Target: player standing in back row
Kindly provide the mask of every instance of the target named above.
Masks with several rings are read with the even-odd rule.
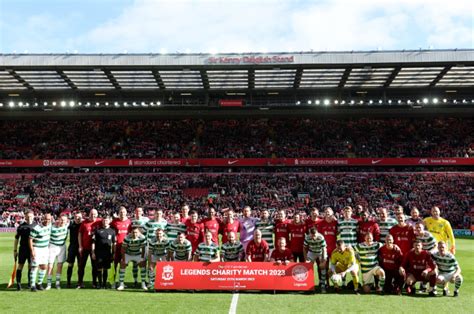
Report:
[[[46,290],[51,289],[52,279],[52,274],[54,263],[57,259],[56,280],[56,289],[60,289],[60,282],[63,264],[66,260],[66,239],[67,239],[69,223],[66,215],[62,214],[58,219],[51,229],[51,234],[49,246],[49,252],[47,276],[48,276]]]
[[[44,290],[42,283],[46,273],[46,269],[48,261],[49,252],[48,248],[50,239],[51,229],[51,214],[47,213],[43,215],[41,224],[37,225],[31,230],[29,240],[29,244],[31,255],[32,263],[31,276],[30,280],[31,284],[31,291],[35,292],[38,290]],[[38,281],[36,281],[37,277],[38,273]]]

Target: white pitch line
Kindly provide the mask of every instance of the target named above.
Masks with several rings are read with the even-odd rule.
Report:
[[[239,293],[234,293],[232,299],[231,304],[229,310],[229,314],[236,314],[237,306],[238,303]]]

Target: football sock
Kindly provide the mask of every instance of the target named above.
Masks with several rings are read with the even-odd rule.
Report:
[[[134,282],[137,282],[138,278],[138,267],[137,263],[133,263],[132,273],[133,273]]]
[[[456,277],[455,282],[455,291],[458,291],[463,282],[463,277],[460,275]]]
[[[38,267],[37,269],[36,267],[32,269],[30,273],[30,281],[32,286],[35,285],[36,281],[37,274],[38,270]]]
[[[121,286],[124,282],[125,274],[125,269],[120,268],[119,275],[119,279]]]
[[[359,280],[358,275],[354,275],[356,276],[353,276],[353,279],[354,289],[357,290],[359,285]]]
[[[44,270],[40,269],[38,273],[38,283],[41,285],[43,282],[46,272],[46,270]]]
[[[147,270],[144,266],[143,268],[140,268],[140,273],[141,281],[144,282],[146,281],[146,276]]]
[[[16,274],[16,281],[17,283],[21,283],[22,274],[22,270],[17,269]]]
[[[320,276],[320,285],[325,286],[326,284],[326,269],[323,269],[319,272],[321,273]]]

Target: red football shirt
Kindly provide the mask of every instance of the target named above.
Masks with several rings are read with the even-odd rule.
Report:
[[[424,250],[421,251],[420,254],[416,254],[414,250],[411,250],[405,255],[403,260],[402,265],[405,270],[407,274],[412,274],[416,277],[420,277],[422,272],[427,269],[434,269],[435,265],[433,261],[429,252]]]
[[[262,239],[260,243],[258,244],[253,240],[247,245],[246,254],[247,256],[251,256],[251,260],[254,262],[262,262],[266,261],[264,259],[266,254],[269,254],[269,247],[266,241]]]
[[[99,228],[102,223],[102,219],[101,218],[97,218],[94,222],[88,219],[82,222],[80,228],[79,227],[79,232],[81,236],[82,248],[85,250],[91,250],[92,248],[92,239],[94,231],[98,228]]]
[[[222,223],[221,225],[220,232],[223,236],[222,239],[222,243],[227,243],[228,241],[228,233],[231,232],[237,233],[240,232],[240,223],[238,220],[234,220],[233,223]]]
[[[336,247],[337,235],[337,228],[338,224],[337,220],[332,221],[328,223],[324,218],[318,225],[318,232],[322,234],[324,236],[326,243],[328,256],[331,256],[332,252],[334,251]]]
[[[283,237],[285,238],[287,243],[289,243],[289,224],[292,222],[289,220],[286,220],[282,221],[277,221],[274,229],[275,237],[275,242],[278,241],[279,238]]]
[[[359,225],[358,232],[358,242],[361,243],[365,241],[365,235],[369,232],[373,234],[373,239],[375,242],[379,242],[380,238],[380,229],[378,225],[374,220],[370,219],[367,221],[360,220],[358,224]]]
[[[290,237],[290,243],[289,248],[290,248],[292,252],[299,253],[303,252],[303,248],[306,230],[306,228],[305,224],[289,224],[288,229],[289,229]]]
[[[308,217],[305,221],[306,229],[308,232],[311,228],[316,227],[317,229],[318,224],[323,220],[319,218],[316,218],[316,220],[314,220],[310,217]]]
[[[394,240],[394,244],[396,244],[400,249],[403,255],[407,253],[412,249],[415,238],[414,232],[412,227],[408,225],[401,227],[399,225],[395,225],[390,229],[389,233],[393,236]]]
[[[281,251],[277,248],[276,249],[272,251],[271,258],[275,260],[276,261],[289,261],[293,259],[292,251],[286,247],[285,250]]]
[[[201,221],[201,222],[204,227],[204,231],[209,230],[212,234],[212,242],[219,244],[218,237],[219,233],[220,221],[216,219],[206,218]]]
[[[379,249],[379,263],[381,267],[385,270],[389,270],[398,271],[403,259],[402,253],[398,246],[395,245],[393,249],[388,249],[385,245]]]
[[[122,244],[124,240],[128,233],[130,225],[131,225],[131,220],[127,219],[123,221],[117,218],[112,221],[111,226],[115,231],[116,233],[116,240],[118,245]]]
[[[186,238],[191,242],[192,246],[192,252],[194,253],[198,245],[202,242],[203,242],[204,236],[204,227],[201,223],[197,222],[196,223],[192,223],[190,219],[185,222],[186,230]]]

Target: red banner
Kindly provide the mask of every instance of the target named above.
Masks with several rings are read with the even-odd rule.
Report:
[[[219,105],[222,107],[243,107],[243,100],[241,99],[233,99],[235,100],[229,99],[223,99],[219,100]]]
[[[345,166],[369,166],[373,167],[384,166],[474,166],[474,158],[202,158],[200,159],[56,159],[34,160],[0,160],[0,167],[29,167],[33,168],[46,167],[138,167],[182,167],[186,166],[197,167],[265,167],[269,166],[306,167],[319,167],[330,166],[334,167]]]
[[[172,290],[176,289],[181,290],[193,289],[198,290],[283,290],[310,291],[314,289],[314,270],[312,264],[308,263],[291,263],[288,265],[278,265],[268,262],[225,262],[212,263],[190,262],[157,262],[156,269],[155,290]]]

